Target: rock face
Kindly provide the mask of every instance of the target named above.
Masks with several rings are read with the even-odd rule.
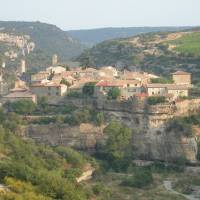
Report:
[[[147,107],[143,104],[135,104],[115,102],[113,103],[105,103],[99,104],[90,102],[89,107],[95,109],[103,111],[106,117],[107,121],[109,121],[113,119],[122,122],[133,130],[133,137],[132,141],[135,160],[136,159],[155,160],[172,161],[182,157],[192,162],[196,161],[196,157],[198,149],[196,138],[193,136],[185,136],[185,134],[172,130],[167,130],[167,121],[175,116],[186,115],[190,112],[193,112],[199,108],[200,108],[200,100],[184,100],[186,101],[179,102],[174,105],[166,104]],[[99,144],[104,143],[107,137],[103,133],[103,127],[96,127],[90,124],[83,124],[79,127],[71,127],[67,125],[51,125],[32,125],[25,128],[24,134],[41,142],[47,142],[53,145],[61,144],[62,145],[67,145],[80,150],[95,151]],[[81,102],[80,107],[86,106],[86,103]],[[73,101],[77,106],[77,102]]]
[[[96,127],[90,124],[81,124],[78,128],[78,126],[74,127],[70,127],[70,126],[65,124],[61,125],[57,125],[54,124],[50,125],[31,125],[24,128],[24,136],[33,138],[34,139],[39,142],[51,144],[49,145],[62,145],[69,146],[75,148],[79,150],[90,151],[94,151],[96,147],[97,143],[97,142],[104,141],[103,128],[104,127]]]

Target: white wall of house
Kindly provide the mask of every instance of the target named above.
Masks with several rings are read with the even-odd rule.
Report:
[[[147,88],[148,96],[159,96],[157,95],[163,96],[167,94],[167,88],[163,87],[162,88],[160,87],[156,88]]]
[[[176,90],[178,89],[171,90],[173,89],[168,89],[168,94],[171,94],[175,97],[173,98],[182,97],[188,97],[189,93],[188,95],[188,89]]]

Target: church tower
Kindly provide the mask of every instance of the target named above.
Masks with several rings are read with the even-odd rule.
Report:
[[[23,58],[21,61],[20,70],[19,68],[19,73],[22,74],[26,72],[26,62]]]
[[[58,58],[57,54],[54,54],[52,58],[52,66],[56,66],[58,63]]]

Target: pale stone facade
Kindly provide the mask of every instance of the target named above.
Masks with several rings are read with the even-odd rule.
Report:
[[[186,84],[191,85],[191,74],[186,72],[180,71],[178,71],[172,74],[173,80],[175,84],[184,84],[184,85]]]
[[[62,84],[57,84],[47,83],[45,84],[35,84],[31,86],[31,91],[39,97],[41,97],[46,96],[51,98],[52,97],[61,97],[65,95],[67,91],[67,86]]]

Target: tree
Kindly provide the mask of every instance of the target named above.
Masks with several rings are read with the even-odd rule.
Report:
[[[147,101],[149,105],[154,105],[162,103],[165,103],[166,101],[166,97],[164,96],[150,96],[152,97],[148,97]]]
[[[120,93],[121,93],[119,88],[115,87],[113,88],[111,88],[108,93],[108,99],[116,100],[120,95]]]
[[[94,95],[95,85],[95,83],[86,83],[83,88],[83,94],[87,96],[91,96],[90,97]]]
[[[108,137],[105,147],[105,150],[108,155],[108,157],[112,159],[113,160],[117,159],[118,160],[126,159],[131,157],[131,144],[132,132],[129,128],[125,126],[120,123],[113,121],[104,129],[104,132]]]
[[[31,114],[36,108],[36,104],[29,100],[21,100],[14,102],[10,103],[7,105],[9,110],[18,114],[23,114],[21,115],[27,114]]]
[[[62,79],[60,83],[61,84],[63,84],[69,87],[71,86],[71,83],[66,80],[63,78]]]
[[[97,114],[96,117],[96,121],[98,126],[101,126],[104,122],[104,116],[103,112],[101,112]]]

